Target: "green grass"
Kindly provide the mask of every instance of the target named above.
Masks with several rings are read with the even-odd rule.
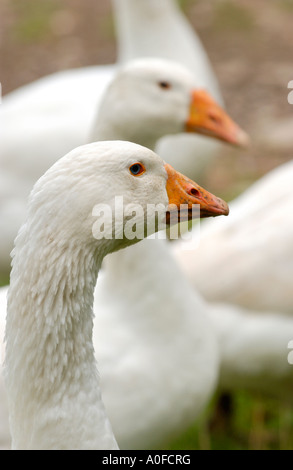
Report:
[[[214,26],[217,30],[242,31],[249,31],[253,29],[255,25],[255,20],[253,15],[248,8],[245,7],[229,0],[225,0],[216,3],[214,9]]]
[[[14,0],[14,8],[18,13],[19,20],[14,24],[14,34],[17,39],[27,43],[33,43],[45,39],[50,32],[50,23],[51,15],[58,9],[59,5],[56,0],[42,0],[41,2],[37,2],[34,0],[28,0],[21,2]]]
[[[5,275],[1,275],[0,273],[0,287],[2,287],[9,284],[9,277]]]
[[[98,26],[102,36],[107,39],[110,40],[116,41],[116,32],[115,23],[113,15],[107,15],[102,17],[100,21]]]
[[[280,0],[275,4],[278,6],[282,9],[286,11],[293,11],[293,0]]]
[[[199,0],[178,0],[178,3],[183,12],[188,12],[189,7],[198,1]]]
[[[251,393],[240,391],[232,394],[232,411],[226,416],[219,411],[218,402],[219,395],[216,395],[206,412],[197,423],[193,426],[183,435],[166,448],[173,450],[293,450],[293,411],[291,407],[271,398],[261,397]]]

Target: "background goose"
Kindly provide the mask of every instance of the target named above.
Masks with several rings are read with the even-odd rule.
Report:
[[[2,161],[10,161],[8,177],[15,181],[15,186],[31,184],[62,154],[83,143],[87,143],[94,115],[103,92],[117,71],[117,64],[103,66],[95,66],[58,72],[18,89],[4,97],[1,109],[3,125],[2,141]],[[164,0],[164,5],[154,1],[138,0],[134,2],[117,0],[113,2],[117,30],[117,38],[119,54],[117,63],[121,64],[142,56],[158,56],[181,62],[191,70],[198,79],[197,86],[207,88],[215,98],[221,100],[215,79],[202,46],[174,0]],[[205,151],[211,155],[217,144],[204,141],[200,153],[201,157]],[[134,40],[137,45],[135,52],[129,49],[129,43]],[[26,169],[25,175],[19,180],[18,168]],[[41,159],[38,152],[40,140],[44,151]],[[189,164],[189,173],[194,167],[194,161]],[[170,46],[176,37],[176,48]],[[16,132],[19,137],[16,141],[14,137]]]
[[[208,220],[201,225],[201,241],[199,250],[190,242],[181,241],[172,245],[172,251],[186,276],[197,291],[210,301],[217,302],[229,302],[229,305],[218,305],[209,309],[209,314],[218,333],[221,355],[220,384],[225,390],[246,389],[292,401],[291,392],[293,378],[292,367],[288,362],[288,344],[293,339],[292,292],[291,288],[293,272],[292,252],[293,226],[292,214],[293,204],[291,185],[293,174],[293,165],[291,161],[268,173],[230,204],[230,215],[225,226],[221,223],[212,226]]]
[[[190,428],[206,408],[217,386],[219,363],[218,341],[212,324],[207,315],[208,308],[202,298],[196,294],[184,277],[170,253],[169,245],[162,240],[147,240],[143,242],[141,251],[133,247],[125,252],[125,256],[111,256],[105,262],[103,274],[97,284],[94,303],[98,302],[101,314],[96,320],[94,327],[94,337],[100,368],[103,399],[120,447],[124,449],[141,449],[164,448]],[[114,295],[111,286],[112,281],[119,286]]]
[[[195,75],[198,87],[206,88],[219,103],[223,100],[221,95],[216,77],[203,46],[200,40],[175,0],[163,0],[159,2],[152,0],[112,0],[118,40],[118,56],[119,62],[125,63],[131,60],[149,56],[168,59],[180,63],[186,67]]]
[[[293,338],[293,318],[280,311],[265,310],[261,312],[255,310],[247,309],[231,304],[215,304],[209,303],[208,315],[215,330],[219,344],[220,363],[219,372],[219,389],[224,392],[239,391],[243,390],[255,393],[260,396],[279,400],[292,406],[292,388],[293,384],[292,365],[288,363],[289,343]],[[211,278],[211,287],[214,282]]]
[[[231,213],[226,225],[221,223],[213,225],[208,222],[202,225],[200,250],[193,250],[184,243],[174,247],[177,259],[187,276],[196,288],[209,300],[235,303],[254,310],[265,311],[278,311],[292,315],[292,291],[291,287],[293,275],[293,200],[292,195],[293,161],[281,165],[267,174],[231,203]],[[210,272],[220,273],[212,279],[212,290],[210,286]]]
[[[119,232],[117,238],[112,238],[112,215],[110,225],[106,223],[105,238],[97,239],[93,236],[93,208],[98,204],[107,204],[113,211],[117,194],[123,197],[124,211],[129,203],[144,209],[137,223],[146,227],[147,204],[163,204],[165,213],[169,206],[171,213],[183,200],[191,208],[196,199],[188,191],[193,182],[184,178],[149,150],[131,143],[117,141],[96,143],[77,148],[61,159],[37,182],[30,197],[26,222],[19,231],[15,244],[11,282],[8,294],[6,332],[5,371],[13,449],[117,449],[117,445],[103,406],[92,339],[93,319],[93,295],[99,269],[103,259],[108,253],[139,241],[125,238],[126,212],[119,216],[119,224],[114,215],[115,230]]]
[[[243,145],[247,140],[246,134],[230,120],[223,110],[204,92],[200,92],[196,87],[196,82],[191,73],[181,66],[174,63],[160,59],[143,59],[123,68],[113,81],[102,101],[98,119],[93,118],[90,141],[96,140],[119,139],[133,141],[149,148],[154,148],[156,142],[159,138],[168,133],[173,134],[185,131],[191,133],[205,133],[234,144]],[[0,248],[0,273],[8,275],[10,267],[10,253],[15,235],[24,218],[26,203],[26,198],[38,174],[46,170],[48,161],[39,157],[37,163],[33,164],[35,157],[34,153],[30,154],[28,146],[24,145],[24,151],[9,156],[5,151],[1,157],[0,196],[0,229],[2,236]],[[39,147],[46,149],[44,134],[40,132],[36,141]],[[25,126],[26,138],[31,139],[29,130],[34,124],[27,119]],[[62,139],[61,135],[57,134],[52,141],[52,145]],[[10,135],[4,127],[4,141]],[[20,154],[23,161],[17,163]],[[76,135],[77,141],[80,135],[77,131]],[[12,141],[12,136],[7,140]]]
[[[159,2],[155,0],[113,0],[118,40],[118,56],[119,62],[126,62],[132,59],[149,56],[166,58],[180,63],[189,69],[196,78],[197,87],[206,89],[219,103],[223,104],[223,100],[215,74],[202,44],[196,33],[178,7],[178,3],[173,0],[163,0]],[[174,165],[176,163],[179,170],[201,180],[208,166],[220,151],[220,146],[218,142],[198,136],[184,135],[173,135],[162,138],[158,143],[157,152]],[[178,154],[182,155],[178,163]],[[194,155],[198,155],[195,162]]]

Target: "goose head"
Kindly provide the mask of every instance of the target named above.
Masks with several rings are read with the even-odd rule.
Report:
[[[198,89],[193,75],[181,65],[168,60],[149,58],[145,58],[130,62],[120,70],[108,88],[100,105],[97,119],[93,129],[92,140],[113,139],[129,140],[153,149],[160,138],[166,135],[189,132],[207,135],[235,145],[245,145],[249,142],[246,133],[239,128],[226,113],[205,90]]]
[[[193,215],[191,210],[194,205],[199,205],[202,217],[227,215],[229,211],[227,204],[175,170],[152,151],[137,144],[123,141],[101,141],[82,146],[72,151],[53,165],[36,184],[30,197],[29,212],[29,226],[27,230],[30,234],[30,246],[34,246],[33,237],[45,237],[48,244],[57,244],[59,249],[70,241],[90,245],[101,239],[107,242],[107,251],[114,251],[137,241],[146,235],[146,226],[158,212],[166,224],[175,223],[173,216],[178,213],[183,204],[189,220],[200,215]],[[135,233],[141,235],[125,237],[126,227],[128,231],[135,228]],[[147,236],[157,230],[148,226]]]

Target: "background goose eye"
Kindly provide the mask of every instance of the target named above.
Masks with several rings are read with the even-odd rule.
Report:
[[[161,87],[159,88],[165,89],[166,89],[166,90],[171,88],[171,84],[169,82],[165,81],[161,81],[157,84]]]
[[[139,163],[134,163],[136,164],[131,165],[129,169],[130,173],[135,176],[138,176],[144,173],[146,170],[143,164]]]

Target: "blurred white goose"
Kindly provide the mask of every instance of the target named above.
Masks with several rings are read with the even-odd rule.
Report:
[[[1,173],[5,171],[8,180],[7,187],[11,181],[21,192],[30,191],[33,183],[60,155],[83,143],[87,143],[92,123],[100,99],[106,87],[117,71],[117,64],[106,66],[95,66],[69,70],[50,75],[18,89],[3,98],[1,109],[2,119],[1,152]],[[117,25],[119,52],[118,64],[143,56],[159,56],[178,61],[189,67],[198,79],[197,86],[209,89],[211,94],[220,101],[217,86],[204,51],[188,22],[183,16],[173,0],[165,0],[158,2],[151,0],[138,0],[132,1],[116,0],[113,5]],[[131,41],[137,44],[134,52],[129,46]],[[43,153],[41,158],[39,154],[40,143],[42,143]],[[191,170],[194,166],[194,161],[188,166]],[[175,42],[177,48],[169,46]]]
[[[186,132],[207,133],[234,144],[243,145],[247,139],[246,134],[237,127],[206,93],[196,89],[196,79],[182,66],[160,59],[142,59],[139,67],[130,64],[118,72],[110,91],[102,101],[101,119],[91,126],[92,132],[91,140],[122,139],[136,142],[153,149],[156,142],[162,135]],[[24,218],[26,203],[26,197],[39,173],[45,172],[47,165],[46,160],[39,155],[36,163],[34,163],[35,155],[29,151],[29,147],[25,143],[23,151],[17,153],[16,149],[9,157],[9,152],[1,153],[0,198],[0,230],[1,234],[0,255],[0,273],[8,274],[10,269],[10,254],[15,236]],[[12,141],[19,145],[23,140],[20,135],[16,140],[4,126],[4,141]],[[35,143],[40,148],[47,150],[45,135],[40,131]],[[25,120],[25,138],[31,139],[29,129],[35,126],[30,120]],[[52,145],[62,140],[62,135],[57,133],[52,141]],[[140,129],[141,116],[144,120]],[[79,135],[77,130],[76,135],[78,143]],[[21,155],[22,162],[17,162]],[[96,119],[92,116],[93,124]],[[123,117],[120,112],[122,106]],[[15,137],[15,128],[12,133]]]
[[[220,365],[219,372],[219,388],[224,391],[243,390],[255,392],[261,395],[275,398],[292,404],[292,392],[293,383],[292,362],[289,364],[290,342],[292,349],[293,331],[293,318],[280,311],[274,312],[270,310],[261,312],[230,304],[210,304],[207,312],[216,333],[219,344]],[[213,286],[214,278],[210,275],[210,290]]]
[[[201,240],[200,249],[192,251],[192,247],[185,243],[183,247],[189,251],[182,250],[183,244],[175,245],[176,256],[184,271],[195,287],[209,300],[235,303],[254,310],[267,311],[280,311],[293,316],[293,294],[292,290],[293,268],[293,200],[292,191],[293,169],[293,160],[278,167],[267,174],[249,188],[231,204],[231,213],[227,224],[218,223],[213,225],[206,221],[201,227]],[[216,273],[212,281],[210,273]]]
[[[163,0],[159,2],[155,0],[112,0],[113,2],[118,41],[118,61],[124,63],[137,58],[153,56],[152,57],[164,58],[178,62],[188,68],[197,78],[197,85],[208,90],[219,103],[222,99],[217,80],[206,53],[200,40],[186,17],[181,11],[176,0]]]
[[[120,63],[142,57],[161,57],[176,61],[189,69],[195,75],[197,87],[206,89],[220,104],[224,104],[216,77],[204,48],[194,29],[180,9],[175,0],[113,0],[118,40],[118,58]],[[178,169],[193,178],[201,179],[208,166],[220,151],[220,143],[213,140],[192,135],[182,135],[164,136],[158,143],[156,151],[172,165],[176,164]],[[193,155],[197,155],[196,162]],[[180,153],[180,161],[177,160]]]
[[[204,297],[214,302],[230,302],[229,306],[225,305],[209,308],[209,313],[219,336],[221,356],[220,383],[222,387],[228,390],[239,388],[257,391],[291,401],[293,381],[292,366],[288,364],[289,343],[293,338],[293,298],[292,289],[293,267],[293,201],[292,194],[293,160],[270,172],[258,181],[233,202],[230,207],[230,215],[225,226],[220,219],[214,226],[207,221],[201,225],[201,242],[198,250],[192,243],[181,241],[177,244],[172,244],[172,251],[183,271],[196,290],[202,293]]]
[[[146,229],[149,204],[163,206],[165,214],[170,204],[171,212],[178,208],[182,197],[191,209],[193,197],[188,194],[186,180],[150,150],[131,143],[118,141],[94,143],[77,148],[58,161],[36,184],[30,196],[26,221],[16,238],[7,307],[5,371],[12,439],[12,448],[17,449],[118,449],[101,397],[100,386],[92,339],[94,289],[103,258],[110,253],[140,240],[125,238],[126,225],[130,218],[123,212],[112,219],[116,202],[114,197],[122,196],[125,209],[128,204],[144,209],[135,222]],[[97,239],[93,236],[93,208],[98,204],[105,204],[112,209],[111,219],[105,221],[105,238]],[[116,239],[112,237],[112,222],[115,227]],[[137,170],[143,168],[143,175]]]
[[[97,288],[101,297],[97,301],[97,307],[100,313],[94,336],[99,335],[100,328],[107,333],[97,341],[97,356],[103,369],[104,397],[120,447],[152,446],[187,427],[196,417],[207,402],[216,384],[218,358],[215,338],[205,318],[203,303],[185,283],[176,267],[163,240],[149,240],[142,244],[138,254],[131,250],[123,257],[112,258],[104,273],[102,284],[98,282]],[[103,100],[95,129],[95,138],[132,138],[151,147],[162,132],[178,132],[186,126],[195,132],[199,122],[212,129],[215,135],[236,138],[243,133],[212,100],[194,90],[192,76],[180,65],[156,59],[143,59],[125,67],[113,82]],[[224,203],[186,180],[187,188],[194,202],[200,203],[203,216],[227,214],[228,210]],[[114,298],[112,287],[122,269],[124,272],[121,289],[117,290]],[[177,362],[178,376],[166,386],[166,377]],[[215,128],[208,118],[211,107],[219,116],[218,124]],[[204,96],[206,108],[201,107],[201,113],[194,116],[193,108]],[[174,357],[173,341],[182,342],[182,355],[178,354]],[[141,301],[138,307],[130,294],[134,290]],[[154,356],[160,357],[160,364],[156,359],[156,367],[151,367]],[[150,399],[156,403],[153,408],[154,412],[150,414]],[[114,317],[116,308],[120,312],[122,320]],[[130,388],[136,394],[130,401]],[[160,342],[158,331],[165,331]],[[162,308],[167,302],[169,307],[167,312]],[[147,380],[152,384],[151,388],[145,386]],[[169,327],[165,328],[167,314]],[[122,86],[124,99],[119,92]],[[118,390],[126,392],[117,396]],[[153,337],[158,339],[155,347]],[[198,372],[194,380],[194,370]],[[150,316],[147,321],[143,315]],[[161,263],[153,264],[156,259]],[[100,348],[99,341],[104,343]]]

